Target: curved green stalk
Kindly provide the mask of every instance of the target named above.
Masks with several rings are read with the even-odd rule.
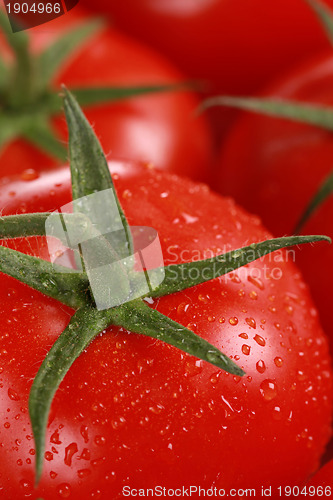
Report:
[[[115,226],[119,217],[120,218],[126,241],[125,247],[122,252],[117,245],[121,258],[133,253],[133,245],[131,233],[127,220],[118,199],[106,159],[101,146],[97,138],[74,97],[65,88],[64,103],[65,114],[69,129],[69,147],[73,200],[83,199],[79,209],[89,217],[91,216],[91,211],[89,200],[86,201],[84,198],[95,193],[110,190],[114,198],[117,209],[114,213],[106,213],[104,217],[111,219],[110,224],[116,219]]]
[[[108,103],[117,102],[134,97],[142,96],[148,94],[171,92],[180,91],[194,86],[191,82],[183,82],[183,83],[159,85],[136,86],[132,87],[108,87],[86,88],[72,88],[71,91],[75,96],[80,106],[91,106]]]
[[[5,88],[8,83],[9,73],[8,68],[5,63],[2,57],[0,57],[0,98]]]
[[[329,131],[333,131],[333,110],[331,107],[286,100],[286,99],[263,98],[241,97],[220,96],[206,99],[200,107],[198,111],[203,111],[211,107],[219,106],[234,107],[246,111],[250,111],[278,118],[289,119],[289,120],[319,127]]]
[[[109,86],[107,87],[99,86],[79,88],[75,87],[71,88],[71,92],[76,98],[80,106],[88,107],[116,103],[124,100],[146,95],[158,93],[173,92],[180,91],[186,89],[194,88],[193,82],[184,82],[177,84],[151,85],[141,86],[121,87]],[[53,114],[58,114],[61,110],[61,98],[57,92],[50,91],[46,90],[43,95],[40,104],[40,110],[46,113]]]
[[[64,64],[69,57],[82,46],[83,43],[87,43],[90,37],[91,37],[103,28],[104,22],[100,19],[95,19],[82,23],[77,27],[65,33],[43,51],[41,52],[36,61],[36,72],[38,76],[38,84],[40,90],[46,88],[52,81],[56,74]]]
[[[55,227],[57,222],[62,225],[64,224],[66,230],[71,232],[76,238],[90,234],[93,230],[90,220],[84,215],[79,213],[73,214],[69,213],[47,212],[39,212],[41,213],[24,214],[4,216],[0,217],[0,239],[9,239],[32,236],[54,236],[51,234],[47,234],[46,227],[47,220],[52,220],[51,227]]]
[[[295,228],[294,233],[296,234],[300,233],[301,230],[308,220],[319,207],[323,203],[333,194],[333,170],[324,181],[317,192],[311,200],[301,217]]]
[[[231,374],[239,376],[243,376],[246,373],[240,368],[227,356],[221,352],[214,346],[187,328],[174,321],[140,301],[134,301],[123,305],[117,309],[111,310],[113,324],[119,325],[126,329],[135,333],[140,333],[145,335],[162,341],[211,364]]]
[[[321,241],[331,242],[330,238],[323,236],[292,236],[273,239],[243,247],[209,259],[176,265],[170,265],[164,268],[165,276],[164,280],[150,295],[153,297],[159,297],[186,289],[208,281],[233,271],[268,254],[281,249],[296,245]]]
[[[67,161],[67,150],[64,143],[59,140],[55,135],[48,117],[42,114],[40,115],[36,115],[32,114],[28,123],[21,129],[21,136],[39,148],[45,153],[55,158],[64,163]]]
[[[45,358],[35,378],[30,392],[29,401],[29,411],[36,448],[36,483],[38,483],[42,472],[42,468],[44,457],[45,439],[45,435],[50,407],[54,395],[64,377],[74,362],[94,338],[104,329],[109,325],[110,312],[106,311],[98,311],[90,306],[86,306],[75,313],[67,327],[55,343]]]
[[[27,255],[12,249],[0,245],[0,272],[12,277],[36,290],[69,306],[74,308],[78,308],[87,303],[89,299],[89,282],[86,275],[81,273],[71,272],[67,268],[53,264],[42,259]]]
[[[52,213],[35,213],[33,214],[25,214],[6,216],[0,217],[0,239],[10,239],[31,236],[41,236],[45,235],[45,223],[47,219]]]
[[[23,31],[13,34],[10,25],[8,17],[4,10],[0,9],[0,26],[5,36],[15,55],[15,62],[11,69],[11,76],[8,81],[9,85],[7,88],[7,95],[10,104],[13,108],[18,109],[29,101],[33,93],[33,82],[34,78],[33,71],[34,66],[33,59],[29,51],[29,41],[27,33]]]
[[[326,5],[322,2],[318,0],[305,0],[316,14],[331,44],[333,46],[333,17],[331,9]]]

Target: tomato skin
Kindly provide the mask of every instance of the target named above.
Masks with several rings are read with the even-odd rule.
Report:
[[[303,483],[318,466],[320,456],[331,433],[332,379],[327,345],[306,287],[293,264],[283,261],[280,255],[279,261],[266,259],[249,265],[230,276],[155,301],[151,306],[202,335],[235,359],[247,371],[244,379],[235,378],[162,343],[112,327],[104,335],[97,338],[71,368],[54,399],[47,434],[46,456],[43,476],[38,490],[33,492],[33,444],[27,410],[27,398],[32,381],[45,354],[66,325],[73,311],[7,277],[1,275],[0,298],[0,321],[6,327],[2,333],[0,357],[1,374],[0,405],[0,422],[2,463],[0,483],[6,499],[21,500],[23,494],[34,498],[60,499],[121,498],[122,487],[141,488],[159,485],[172,488],[193,485],[222,488],[274,486]],[[119,198],[130,223],[154,227],[160,236],[166,264],[196,259],[201,256],[265,239],[269,236],[256,217],[250,216],[231,201],[209,192],[208,187],[138,165],[114,161],[110,164]],[[4,214],[55,209],[69,201],[69,171],[65,168],[31,181],[14,180],[2,183],[0,194]],[[43,239],[30,238],[28,242],[21,239],[11,243],[12,248],[46,257],[46,245]],[[248,280],[251,269],[264,270],[265,263],[267,276]],[[277,267],[283,273],[279,280],[271,277]]]
[[[327,486],[333,488],[333,460],[329,462],[315,474],[315,476],[310,480],[309,485],[316,486],[321,486],[325,487]]]
[[[92,3],[88,0],[81,0],[82,5],[107,15],[119,28],[156,48],[166,55],[191,77],[207,80],[210,86],[209,91],[235,94],[253,92],[293,64],[321,50],[329,49],[329,43],[315,16],[303,0],[273,0],[269,2],[262,0],[133,0],[96,0]],[[325,0],[326,5],[333,7],[333,0]]]
[[[116,103],[84,108],[86,116],[93,125],[106,153],[141,161],[151,162],[164,169],[195,178],[204,179],[212,159],[212,147],[209,128],[205,117],[195,117],[194,113],[199,103],[194,93],[189,90],[177,91],[173,91],[129,99]],[[159,55],[135,41],[119,33],[111,27],[107,27],[98,34],[90,38],[75,54],[56,76],[53,83],[55,90],[63,83],[68,87],[115,86],[133,86],[183,83],[187,78]],[[22,164],[26,170],[32,168],[39,170],[55,165],[55,161],[37,150],[32,146],[20,140],[9,144],[0,157],[0,175],[15,174],[22,171]],[[48,23],[47,29],[42,26],[29,30],[33,52],[38,52],[63,33],[87,18],[87,14],[77,8],[64,16]],[[62,116],[53,122],[63,140],[67,141],[67,131],[65,121]],[[0,42],[0,53],[5,52],[5,47]]]
[[[258,213],[267,227],[276,235],[292,233],[296,224],[310,201],[332,169],[333,147],[331,132],[289,121],[250,114],[243,114],[231,131],[221,152],[215,182],[220,192],[231,195],[248,210]],[[333,57],[330,52],[315,59],[287,74],[278,82],[266,89],[263,95],[277,97],[310,103],[333,105]],[[313,248],[302,248],[297,257],[297,263],[301,269],[317,304],[325,331],[333,337],[330,307],[331,286],[333,277],[333,247],[320,245]],[[333,237],[333,200],[331,197],[321,206],[304,227],[303,234],[324,234]],[[318,262],[325,263],[325,268],[318,269]]]

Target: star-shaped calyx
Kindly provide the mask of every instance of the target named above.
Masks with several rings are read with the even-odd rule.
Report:
[[[43,463],[46,428],[52,399],[58,387],[75,360],[96,336],[112,325],[118,325],[129,331],[145,335],[165,342],[236,376],[243,376],[245,372],[227,356],[195,333],[148,306],[144,299],[148,297],[156,298],[181,291],[221,276],[276,250],[295,245],[330,239],[324,236],[296,236],[272,239],[245,247],[208,259],[176,265],[171,265],[150,270],[150,282],[163,274],[163,279],[155,280],[156,286],[149,288],[148,292],[141,289],[143,271],[138,270],[127,264],[134,251],[132,230],[120,205],[103,151],[91,127],[73,96],[64,88],[64,106],[69,132],[69,148],[73,203],[73,213],[64,214],[38,213],[2,217],[0,221],[0,238],[5,239],[36,235],[47,236],[46,223],[51,216],[59,217],[59,221],[76,240],[89,241],[92,253],[112,263],[111,282],[116,277],[116,288],[108,287],[107,279],[102,283],[106,296],[114,298],[121,296],[127,299],[112,307],[97,307],[89,272],[89,263],[81,244],[73,245],[73,269],[65,267],[0,246],[0,271],[61,302],[76,310],[68,325],[49,351],[34,380],[29,397],[29,409],[36,450],[36,482],[40,479]],[[106,192],[114,198],[121,230],[106,236],[97,231],[90,204],[84,201],[97,194]]]

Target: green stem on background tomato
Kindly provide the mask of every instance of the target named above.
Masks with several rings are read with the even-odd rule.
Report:
[[[29,35],[23,31],[13,34],[6,13],[0,8],[0,27],[4,34],[8,43],[14,54],[14,62],[10,65],[6,65],[4,61],[0,60],[0,106],[1,110],[0,125],[0,149],[9,142],[17,138],[23,138],[51,156],[61,161],[65,161],[67,151],[65,146],[61,143],[51,125],[51,118],[61,112],[61,100],[52,87],[52,82],[58,70],[72,54],[76,50],[91,37],[103,29],[105,25],[101,19],[95,19],[82,23],[77,27],[64,34],[38,55],[32,55],[29,46]],[[85,106],[103,104],[109,102],[117,102],[121,100],[142,95],[163,92],[183,90],[194,85],[190,82],[168,85],[148,85],[123,88],[115,87],[108,87],[78,88],[73,91],[77,93],[79,102]]]

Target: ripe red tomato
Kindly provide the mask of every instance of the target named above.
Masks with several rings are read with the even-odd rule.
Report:
[[[316,128],[289,121],[252,114],[244,114],[231,131],[223,148],[215,184],[222,193],[231,195],[248,210],[259,214],[266,226],[275,234],[287,234],[291,233],[304,210],[324,180],[332,169],[333,161],[333,148],[332,133]],[[298,68],[267,89],[264,94],[277,97],[311,103],[333,104],[333,57],[330,53],[309,62],[304,66]],[[312,293],[317,303],[325,330],[333,335],[331,316],[331,289],[333,277],[333,249],[328,245],[327,247],[303,248],[298,255],[298,264],[311,288]],[[317,232],[333,236],[333,199],[329,198],[310,219],[304,228],[304,233],[311,234]],[[317,263],[326,263],[323,267]]]
[[[206,119],[194,116],[194,112],[198,105],[198,101],[194,93],[188,90],[174,91],[148,95],[125,100],[115,103],[85,108],[85,114],[93,125],[106,153],[142,161],[152,162],[161,168],[202,179],[211,161],[211,141]],[[160,56],[149,49],[108,27],[89,39],[75,54],[56,76],[54,83],[54,89],[60,88],[60,84],[64,83],[70,88],[76,87],[109,86],[133,86],[171,84],[185,81],[185,77]],[[22,171],[22,165],[27,169],[38,169],[56,164],[55,162],[32,146],[20,140],[10,144],[0,157],[0,173],[4,175]],[[87,20],[87,16],[76,8],[64,16],[42,26],[29,30],[33,51],[37,52],[46,47],[52,41],[77,25],[79,20]],[[67,140],[65,121],[62,117],[54,121],[62,139]],[[0,44],[0,54],[6,51],[3,40]]]
[[[234,359],[246,372],[245,378],[234,377],[160,342],[113,327],[96,339],[70,369],[53,401],[47,435],[44,471],[38,491],[34,491],[34,447],[27,409],[27,400],[32,381],[47,351],[69,321],[72,310],[2,274],[0,290],[1,346],[0,354],[1,462],[0,485],[5,499],[20,500],[24,497],[55,499],[122,498],[122,488],[167,487],[244,488],[303,483],[316,468],[331,431],[332,381],[327,343],[306,287],[294,265],[276,253],[224,277],[155,301],[150,305],[201,335]],[[249,215],[230,200],[214,194],[205,186],[134,164],[114,162],[110,164],[119,198],[130,224],[154,227],[159,232],[166,264],[193,260],[266,239],[269,235],[257,218]],[[4,214],[55,209],[69,201],[69,171],[65,168],[31,181],[13,180],[2,184],[0,193]],[[46,257],[46,241],[40,237],[10,242],[17,250]]]
[[[192,77],[207,80],[212,92],[237,93],[246,93],[254,91],[294,63],[322,49],[328,48],[329,44],[316,18],[304,0],[139,0],[94,0],[81,0],[82,4],[90,8],[109,15],[114,24],[130,34],[158,49],[176,63],[181,69]],[[333,0],[325,0],[326,4],[333,7]]]

